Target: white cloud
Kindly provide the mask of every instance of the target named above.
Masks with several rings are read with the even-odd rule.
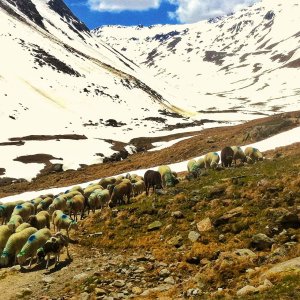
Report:
[[[169,15],[172,18],[176,19],[182,23],[191,23],[206,19],[215,17],[225,15],[231,12],[234,12],[250,5],[251,5],[259,0],[168,0],[169,2],[178,6],[175,12],[170,12]]]
[[[162,0],[88,0],[88,4],[91,9],[97,11],[108,11],[112,12],[129,11],[142,11],[150,9],[155,9],[159,8],[161,1]]]

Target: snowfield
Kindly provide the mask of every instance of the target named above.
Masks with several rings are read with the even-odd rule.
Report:
[[[252,146],[258,148],[261,152],[274,149],[278,147],[286,146],[300,141],[300,127],[298,127],[293,129],[279,134],[267,139],[263,140],[259,142],[244,146],[240,147],[244,150],[248,146]],[[67,186],[69,187],[55,188],[44,190],[28,192],[12,196],[7,197],[0,199],[0,201],[4,203],[11,202],[17,200],[29,200],[39,196],[39,195],[51,193],[55,195],[70,189],[73,186]],[[169,165],[173,171],[180,172],[187,171],[187,161],[182,162]],[[128,173],[132,174],[137,174],[143,176],[147,169],[140,169],[138,170],[133,170]],[[90,182],[78,183],[79,186],[85,187],[94,182],[98,182],[101,178]],[[115,176],[122,175],[126,175],[127,173],[120,174],[115,174]],[[150,169],[157,170],[158,165],[157,167],[149,168]],[[194,158],[198,160],[201,156],[197,157]],[[220,154],[220,150],[216,152]]]

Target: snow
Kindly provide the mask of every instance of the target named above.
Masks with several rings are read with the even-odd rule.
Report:
[[[300,141],[300,126],[285,132],[276,135],[262,141],[241,147],[244,150],[248,146],[256,147],[262,152],[280,147],[286,146]],[[74,186],[67,186],[69,187],[53,188],[37,191],[27,192],[17,195],[7,197],[0,199],[0,201],[4,203],[11,202],[17,200],[29,200],[39,196],[40,195],[51,193],[54,195],[67,190]],[[178,172],[187,171],[187,164],[188,160],[177,163],[171,164],[169,165],[172,171]],[[122,175],[126,175],[127,173],[140,175],[143,176],[147,169],[157,170],[158,166],[146,169],[133,170],[129,172],[120,174],[115,174],[114,176]],[[98,182],[101,178],[93,181],[82,183],[76,184],[83,187],[83,188],[87,186],[92,183]],[[195,157],[196,160],[204,156]],[[216,151],[220,154],[220,150]]]

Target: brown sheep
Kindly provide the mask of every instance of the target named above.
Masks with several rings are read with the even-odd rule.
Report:
[[[223,167],[231,167],[232,162],[233,160],[234,152],[232,148],[227,146],[221,150],[221,162]]]
[[[132,191],[132,185],[129,179],[123,179],[123,181],[115,186],[113,189],[113,190],[109,203],[109,207],[111,207],[111,208],[117,205],[118,204],[128,204],[130,200],[130,198]],[[124,202],[124,196],[128,197],[127,198],[127,202]]]
[[[144,175],[144,178],[146,193],[147,196],[149,193],[150,188],[152,187],[153,191],[154,194],[156,188],[157,189],[161,189],[162,187],[162,181],[160,173],[157,171],[151,170],[147,170]]]

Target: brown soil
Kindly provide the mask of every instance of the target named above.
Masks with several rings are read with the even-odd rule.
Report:
[[[1,186],[0,197],[4,197],[24,192],[45,189],[55,187],[60,187],[77,184],[130,171],[183,161],[188,159],[202,155],[211,151],[219,150],[228,145],[245,145],[259,140],[264,138],[255,137],[253,140],[247,135],[253,128],[261,126],[272,126],[284,123],[285,126],[279,128],[277,133],[299,126],[300,111],[280,114],[251,121],[240,125],[214,128],[208,129],[202,131],[181,133],[158,138],[149,138],[145,137],[133,140],[136,147],[143,149],[150,149],[153,142],[162,141],[167,141],[187,136],[193,135],[192,137],[163,150],[151,152],[140,152],[130,156],[128,158],[118,162],[114,162],[85,166],[78,170],[70,170],[60,173],[52,173],[39,176],[30,182],[17,182],[5,186]]]

